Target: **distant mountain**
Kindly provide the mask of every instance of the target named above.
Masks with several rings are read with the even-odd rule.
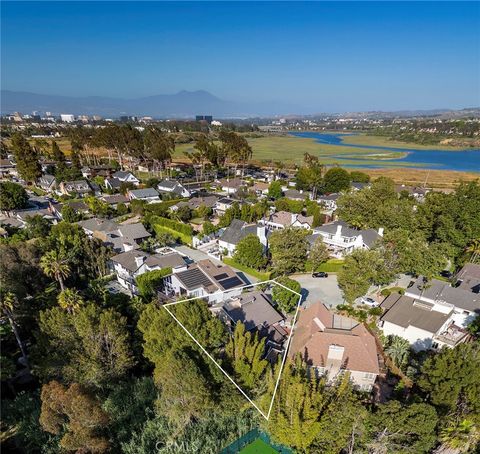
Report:
[[[292,112],[292,106],[271,103],[254,105],[223,100],[204,90],[194,91],[183,91],[170,95],[159,95],[133,99],[123,99],[104,97],[72,97],[52,95],[44,95],[26,92],[20,92],[1,90],[1,114],[16,112],[28,113],[32,111],[51,112],[57,115],[61,113],[79,114],[108,116],[117,117],[121,115],[146,115],[158,118],[185,118],[192,117],[198,114],[213,115],[217,117],[246,117],[258,115],[274,115],[280,113]]]

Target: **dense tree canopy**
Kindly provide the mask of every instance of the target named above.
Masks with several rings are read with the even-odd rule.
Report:
[[[288,228],[275,231],[270,237],[269,242],[272,264],[275,270],[279,274],[285,274],[304,269],[307,256],[308,244],[306,237],[309,231],[299,228]]]
[[[243,265],[256,269],[261,269],[265,267],[267,260],[264,251],[264,247],[257,236],[252,234],[247,236],[240,240],[236,247],[234,257],[235,261]]]
[[[25,190],[22,186],[12,182],[7,181],[0,183],[0,210],[4,210],[7,211],[12,210],[21,209],[26,207],[28,203],[28,196]]]

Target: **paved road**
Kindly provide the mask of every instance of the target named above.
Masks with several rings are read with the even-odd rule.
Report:
[[[212,260],[211,261],[216,264],[224,264],[217,259],[213,258],[204,252],[200,250],[191,248],[187,246],[183,245],[177,245],[172,248],[176,250],[180,253],[189,257],[195,262],[206,259]],[[254,283],[258,282],[258,279],[250,275],[248,275],[241,271],[232,267],[240,276],[246,283]]]
[[[337,283],[337,275],[329,275],[328,278],[315,278],[310,275],[312,274],[302,274],[290,276],[302,285],[302,293],[304,296],[303,304],[307,306],[313,303],[320,301],[329,307],[334,307],[344,302],[342,295]]]

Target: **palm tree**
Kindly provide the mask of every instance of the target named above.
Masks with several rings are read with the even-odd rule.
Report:
[[[465,249],[467,253],[471,254],[470,260],[473,264],[474,263],[480,258],[480,239],[475,239],[468,245],[466,249]]]
[[[18,304],[18,300],[14,294],[9,292],[2,296],[0,303],[0,310],[3,315],[7,318],[9,322],[16,339],[18,345],[21,352],[23,362],[28,369],[29,367],[28,358],[24,344],[21,339],[19,332],[18,327],[15,320],[15,309]]]
[[[408,341],[404,339],[399,336],[391,336],[390,341],[388,345],[385,349],[385,353],[387,353],[398,368],[403,365],[407,363],[410,350],[410,345]]]
[[[62,292],[65,290],[64,280],[70,275],[71,269],[67,259],[63,254],[59,253],[55,250],[47,252],[40,260],[40,265],[44,273],[48,276],[53,278],[58,281]]]
[[[442,443],[443,453],[457,454],[469,452],[469,450],[477,444],[480,439],[480,431],[473,421],[468,419],[464,419],[457,422],[453,425],[446,427],[440,433],[439,439]]]
[[[84,300],[77,290],[67,288],[58,295],[57,301],[59,305],[62,309],[65,309],[68,313],[73,314],[77,310],[84,304]]]

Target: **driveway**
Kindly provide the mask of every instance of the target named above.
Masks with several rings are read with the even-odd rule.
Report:
[[[171,247],[180,253],[190,258],[192,261],[197,262],[201,260],[209,259],[214,263],[218,265],[225,265],[223,262],[210,256],[206,253],[198,249],[194,249],[184,245],[177,245]],[[230,267],[235,270],[240,277],[247,283],[254,283],[258,282],[258,279],[235,268]]]
[[[310,275],[312,274],[302,274],[290,276],[290,277],[299,282],[302,288],[302,294],[304,295],[303,304],[307,307],[313,303],[320,301],[328,307],[333,307],[344,303],[343,297],[337,283],[337,275],[329,275],[328,278],[315,278]]]

